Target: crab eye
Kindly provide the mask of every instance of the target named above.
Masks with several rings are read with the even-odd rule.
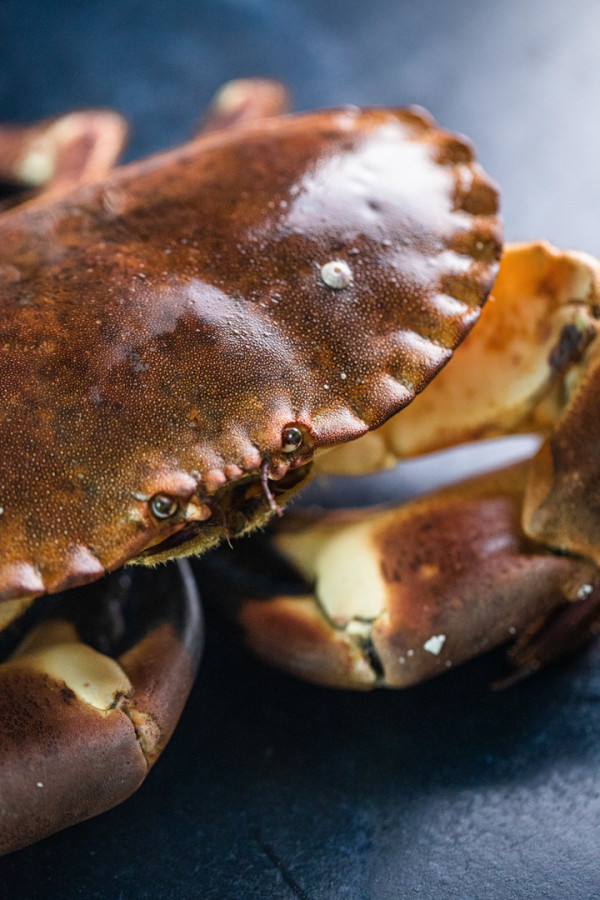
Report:
[[[155,494],[150,501],[150,508],[153,515],[158,519],[166,519],[172,517],[178,511],[178,504],[174,498],[165,494]]]
[[[352,272],[348,264],[342,260],[334,260],[326,263],[321,267],[320,272],[321,279],[325,285],[333,289],[339,290],[348,286],[352,280]]]
[[[303,434],[300,428],[296,426],[288,426],[282,430],[282,451],[285,453],[291,453],[297,450],[303,442]]]

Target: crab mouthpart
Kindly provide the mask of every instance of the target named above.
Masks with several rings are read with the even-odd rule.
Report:
[[[152,565],[176,557],[198,554],[220,542],[243,534],[265,523],[275,513],[281,515],[281,503],[285,503],[290,496],[308,480],[312,466],[312,462],[290,469],[280,478],[270,479],[268,472],[268,463],[263,463],[259,471],[224,485],[211,497],[203,498],[203,502],[213,511],[209,519],[202,521],[191,521],[159,543],[147,548],[131,562],[138,564]]]

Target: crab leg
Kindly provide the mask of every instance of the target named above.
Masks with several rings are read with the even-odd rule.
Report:
[[[103,177],[112,169],[123,149],[128,130],[124,119],[116,112],[109,110],[82,110],[26,126],[0,126],[0,182],[39,194],[45,204],[50,199],[57,199],[80,185]]]
[[[201,581],[203,593],[225,608],[241,627],[248,645],[262,657],[303,678],[339,687],[407,686],[419,682],[536,626],[555,610],[582,600],[596,602],[596,617],[600,618],[600,574],[592,562],[553,553],[528,539],[519,523],[527,472],[525,463],[434,493],[399,507],[374,512],[348,511],[321,516],[291,516],[278,523],[272,538],[279,570],[279,589],[264,592],[257,575],[231,572],[226,551],[202,564],[207,572]],[[253,538],[245,547],[246,565],[253,565],[267,550]]]
[[[134,575],[136,592],[153,595],[143,597],[139,623],[128,609],[135,602],[130,592],[131,575],[117,575],[95,586],[96,604],[92,607],[76,597],[59,598],[50,617],[33,626],[0,666],[0,854],[7,853],[114,806],[135,791],[169,739],[189,693],[201,646],[202,630],[196,588],[185,563],[181,569],[164,569],[153,577],[143,571]],[[95,648],[80,636],[94,627]]]
[[[232,80],[221,87],[213,99],[207,112],[201,121],[198,133],[203,134],[282,114],[290,109],[291,99],[288,90],[280,82],[259,78]]]
[[[564,551],[588,556],[600,564],[600,499],[598,488],[600,433],[600,342],[597,338],[590,346],[573,380],[569,401],[556,427],[533,460],[524,509],[524,520],[527,530],[535,539]]]

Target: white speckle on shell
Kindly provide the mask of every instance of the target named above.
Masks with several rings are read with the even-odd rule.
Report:
[[[324,284],[333,289],[338,290],[345,288],[352,282],[352,271],[346,262],[342,260],[333,260],[324,264],[320,270],[320,275]]]
[[[577,592],[577,599],[582,600],[591,594],[593,590],[593,586],[590,584],[583,584]]]
[[[433,635],[423,644],[423,649],[432,654],[438,656],[446,640],[446,635],[442,634],[437,635]]]

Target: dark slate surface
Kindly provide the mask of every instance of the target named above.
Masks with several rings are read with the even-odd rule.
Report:
[[[0,897],[31,899],[56,897],[238,900],[435,898],[588,900],[600,894],[600,650],[592,649],[565,665],[500,695],[487,691],[498,659],[489,657],[407,693],[343,694],[296,683],[253,662],[213,626],[198,683],[172,744],[140,792],[121,808],[0,861]],[[0,108],[2,119],[27,120],[77,106],[102,105],[120,108],[133,122],[130,158],[185,138],[213,91],[226,79],[247,74],[275,75],[291,85],[299,109],[345,102],[365,104],[423,103],[445,125],[465,131],[476,141],[481,159],[503,186],[508,238],[548,237],[564,246],[599,251],[600,68],[597,61],[600,8],[596,2],[409,0],[282,0],[52,2],[5,0],[0,5]]]

